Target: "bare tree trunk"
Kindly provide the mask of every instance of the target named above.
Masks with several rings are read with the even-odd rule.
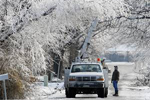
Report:
[[[78,52],[78,47],[77,43],[75,44],[71,44],[70,48],[69,49],[70,53],[69,58],[69,64],[70,66],[72,62],[75,61],[76,56],[77,58]]]
[[[63,65],[63,59],[65,51],[66,50],[61,50],[61,56],[59,69],[59,73],[57,74],[59,74],[59,78],[62,79],[63,71],[64,66]]]

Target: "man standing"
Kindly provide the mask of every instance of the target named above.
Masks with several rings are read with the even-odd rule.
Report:
[[[113,84],[113,86],[115,90],[115,94],[112,96],[118,96],[118,87],[119,75],[118,66],[114,66],[114,71],[112,75],[112,80],[111,81]]]
[[[108,69],[108,67],[105,62],[105,57],[101,62],[102,65],[104,69]]]

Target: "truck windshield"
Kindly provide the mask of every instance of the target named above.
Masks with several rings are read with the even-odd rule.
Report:
[[[78,65],[73,65],[71,72],[74,72],[72,73],[77,72],[102,72],[101,69],[101,67],[97,64],[76,64]]]

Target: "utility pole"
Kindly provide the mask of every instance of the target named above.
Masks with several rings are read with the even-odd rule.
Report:
[[[5,0],[5,11],[4,13],[7,17],[7,8],[8,2],[9,1]]]
[[[90,46],[90,41],[93,35],[92,33],[95,28],[96,28],[98,21],[98,20],[96,17],[95,20],[94,19],[88,31],[87,36],[85,39],[85,40],[82,47],[79,52],[77,57],[76,58],[76,62],[80,62],[82,58],[83,59],[86,58],[87,55],[86,55],[88,48],[89,44]]]

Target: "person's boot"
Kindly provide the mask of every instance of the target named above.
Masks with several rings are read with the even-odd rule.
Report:
[[[113,94],[113,96],[116,96],[116,94]]]
[[[115,97],[116,96],[120,96],[118,95],[118,91],[117,89]]]
[[[117,94],[116,90],[114,95],[113,93],[113,96],[116,96],[116,92]]]
[[[118,96],[118,90],[114,92],[116,93],[112,96]]]

